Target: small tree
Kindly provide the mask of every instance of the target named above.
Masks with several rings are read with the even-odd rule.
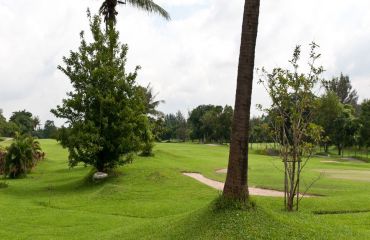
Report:
[[[139,67],[132,73],[127,73],[125,69],[128,46],[119,44],[119,36],[114,27],[105,29],[101,27],[103,21],[97,16],[92,17],[88,14],[93,40],[89,45],[86,41],[82,31],[81,36],[81,45],[78,52],[71,52],[70,56],[64,58],[65,67],[57,67],[71,80],[74,90],[68,93],[69,98],[63,100],[63,105],[53,109],[52,113],[58,117],[66,119],[69,126],[60,130],[60,143],[69,150],[69,166],[74,167],[80,162],[93,166],[99,171],[107,171],[126,162],[122,156],[131,158],[132,154],[144,150],[148,152],[152,138],[141,92],[135,81]]]
[[[16,178],[22,175],[26,175],[34,166],[36,166],[37,162],[42,158],[43,154],[41,151],[41,147],[38,141],[35,141],[32,137],[23,135],[24,136],[17,136],[12,144],[8,147],[5,155],[5,159],[4,172],[5,176],[12,178]]]
[[[271,98],[272,102],[271,108],[266,110],[271,118],[274,128],[275,140],[278,144],[280,149],[280,153],[284,166],[284,178],[285,206],[286,210],[291,211],[295,208],[298,211],[301,173],[303,169],[313,152],[316,144],[319,141],[322,129],[318,126],[312,123],[314,110],[316,106],[316,99],[313,93],[313,89],[319,80],[319,76],[323,71],[323,67],[315,67],[315,61],[321,56],[314,51],[318,46],[314,43],[311,44],[310,61],[309,65],[310,69],[310,74],[298,73],[299,68],[298,63],[301,53],[300,46],[297,46],[294,52],[293,57],[290,61],[293,67],[293,71],[276,68],[270,73],[264,70],[263,71],[265,78],[260,81],[265,87]]]

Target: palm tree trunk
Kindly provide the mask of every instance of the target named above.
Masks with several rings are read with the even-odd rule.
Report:
[[[249,128],[250,110],[252,89],[256,41],[257,35],[260,0],[245,0],[245,4],[243,18],[241,42],[239,61],[235,105],[235,109],[232,127],[232,136],[230,148],[228,170],[225,184],[223,194],[225,197],[243,201],[247,200],[249,195],[247,182],[248,174],[248,144]]]

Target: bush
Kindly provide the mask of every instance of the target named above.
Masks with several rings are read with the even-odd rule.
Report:
[[[143,148],[141,154],[139,155],[143,156],[147,156],[146,157],[155,155],[153,154],[153,150],[154,144],[151,142],[145,142],[145,143],[142,148]]]
[[[40,144],[31,137],[27,136],[17,136],[12,144],[7,148],[7,152],[5,155],[4,173],[6,177],[12,178],[16,178],[20,176],[25,175],[30,172],[31,169],[36,166],[37,162],[43,158],[45,154],[41,150]]]
[[[150,129],[147,127],[145,129],[141,138],[142,138],[143,143],[141,147],[141,156],[146,156],[146,157],[155,155],[153,153],[153,149],[154,145],[153,140],[154,139],[153,134],[152,134]]]

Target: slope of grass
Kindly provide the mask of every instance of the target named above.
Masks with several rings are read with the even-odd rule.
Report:
[[[133,164],[121,167],[115,176],[101,183],[92,183],[88,178],[92,168],[80,166],[69,170],[67,163],[68,154],[54,140],[41,140],[42,147],[47,154],[45,160],[39,164],[27,178],[15,180],[7,180],[8,187],[0,190],[0,239],[286,239],[370,239],[370,183],[365,181],[332,178],[328,175],[322,175],[309,192],[326,196],[302,199],[302,209],[297,213],[287,213],[282,210],[282,198],[252,197],[257,205],[256,209],[247,211],[227,210],[214,210],[213,201],[220,195],[217,191],[181,174],[182,171],[199,172],[210,178],[223,181],[226,175],[214,173],[216,169],[225,168],[227,164],[228,148],[224,146],[212,146],[193,144],[157,144],[154,158],[137,158]],[[251,185],[276,189],[282,189],[281,161],[275,158],[251,154],[250,173],[249,177]],[[309,164],[304,175],[306,184],[319,177],[321,169],[370,171],[370,164],[349,162],[337,163],[322,163],[320,159],[313,159]]]

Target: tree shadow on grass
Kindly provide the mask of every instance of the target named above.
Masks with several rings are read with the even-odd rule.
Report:
[[[55,196],[71,194],[81,194],[88,193],[93,191],[98,190],[104,185],[117,182],[120,177],[124,175],[120,170],[112,172],[108,178],[98,181],[92,181],[92,175],[96,172],[92,169],[84,176],[79,174],[75,174],[71,176],[58,176],[58,178],[52,178],[52,180],[45,178],[41,175],[33,175],[20,179],[12,179],[8,181],[7,180],[8,186],[1,194],[10,195],[16,197],[24,198],[25,199],[29,197],[36,197],[40,198],[49,196],[51,191],[54,197]]]

